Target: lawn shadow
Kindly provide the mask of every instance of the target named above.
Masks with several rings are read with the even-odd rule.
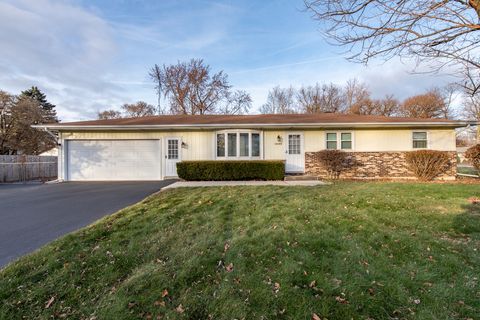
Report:
[[[470,235],[477,234],[478,237],[480,237],[480,203],[469,203],[471,204],[461,206],[463,210],[464,208],[464,212],[460,214],[455,217],[453,223],[453,227],[457,232]]]

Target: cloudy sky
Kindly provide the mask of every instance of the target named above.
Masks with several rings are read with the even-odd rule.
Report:
[[[202,57],[215,71],[224,70],[234,88],[249,91],[254,101],[253,114],[265,102],[269,89],[277,85],[283,86],[333,82],[340,84],[353,77],[366,82],[375,97],[391,93],[400,98],[421,92],[431,87],[445,84],[449,79],[440,75],[411,75],[411,67],[396,61],[385,63],[378,61],[368,67],[345,61],[340,48],[329,45],[322,35],[317,25],[303,9],[301,0],[183,0],[106,0],[98,1],[76,0],[0,0],[0,89],[16,94],[33,85],[38,86],[56,106],[61,121],[92,119],[100,109],[118,108],[123,103],[143,100],[156,104],[155,91],[147,76],[148,69],[155,64],[165,64]]]

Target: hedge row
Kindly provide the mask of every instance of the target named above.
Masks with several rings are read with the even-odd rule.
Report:
[[[285,165],[283,161],[276,161],[254,160],[252,161],[184,161],[177,163],[177,173],[180,178],[189,181],[214,181],[237,180],[283,180],[285,173]]]

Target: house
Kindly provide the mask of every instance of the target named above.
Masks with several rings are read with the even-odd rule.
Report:
[[[41,156],[58,156],[58,147],[53,147],[55,148],[52,148],[39,154]]]
[[[227,160],[278,159],[286,161],[286,173],[323,176],[325,172],[318,160],[318,151],[326,149],[340,149],[350,153],[357,165],[341,174],[348,178],[408,178],[412,177],[405,160],[405,153],[414,150],[427,149],[447,151],[451,157],[451,167],[441,178],[454,179],[456,170],[456,154],[455,129],[467,126],[469,122],[438,119],[422,119],[325,113],[323,114],[245,115],[173,115],[49,124],[36,126],[40,129],[59,132],[59,178],[65,180],[160,180],[177,176],[176,163],[183,160]]]

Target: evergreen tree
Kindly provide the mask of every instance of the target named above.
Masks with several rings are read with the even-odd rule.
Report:
[[[47,101],[45,94],[39,90],[37,86],[33,86],[29,89],[21,92],[20,99],[24,98],[28,98],[38,102],[43,110],[43,114],[44,114],[43,118],[45,123],[59,122],[56,114],[55,105]]]

